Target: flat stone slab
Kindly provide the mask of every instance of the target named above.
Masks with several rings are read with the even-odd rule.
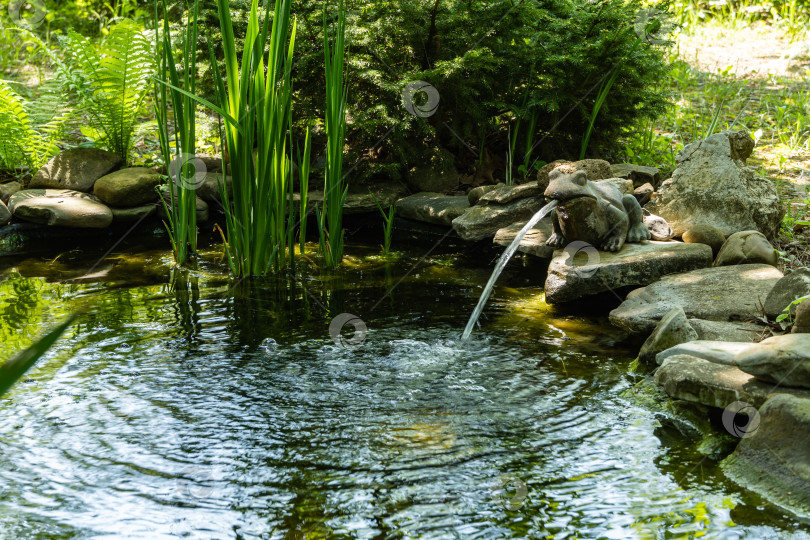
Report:
[[[736,366],[734,359],[736,355],[754,345],[753,343],[745,342],[729,342],[697,340],[689,342],[682,343],[661,352],[656,356],[656,361],[660,366],[667,358],[678,355],[687,355],[706,360],[718,364],[730,366]]]
[[[734,360],[737,366],[742,370],[763,380],[784,386],[806,388],[810,389],[810,334],[801,333],[771,337],[759,343],[754,344],[738,354]]]
[[[576,251],[574,243],[562,250],[556,251],[550,265],[545,285],[547,303],[562,303],[628,286],[644,286],[654,282],[666,275],[711,266],[712,254],[710,247],[700,244],[687,244],[679,242],[664,242],[650,241],[638,244],[625,243],[619,252],[605,252],[587,248]]]
[[[689,318],[689,323],[697,333],[700,340],[711,341],[738,342],[753,342],[761,338],[767,330],[764,326],[747,322],[735,322],[713,321],[701,319]]]
[[[763,264],[743,264],[741,265],[698,269],[681,274],[666,276],[659,281],[645,287],[630,292],[624,302],[609,314],[610,322],[631,334],[650,334],[663,317],[675,306],[681,306],[688,318],[703,319],[713,321],[748,321],[760,316],[763,303],[776,282],[782,277],[782,273],[772,266]],[[700,246],[709,247],[702,244],[687,244]]]
[[[527,221],[544,206],[542,197],[532,197],[514,200],[504,205],[488,204],[478,204],[466,210],[463,214],[452,221],[452,226],[461,238],[468,241],[478,241],[494,237],[498,230],[518,221]]]
[[[552,233],[552,226],[550,218],[544,219],[533,228],[529,230],[519,244],[518,251],[532,255],[544,259],[551,259],[555,250],[545,244]],[[525,221],[521,221],[512,224],[497,231],[493,240],[494,244],[499,246],[508,247],[514,240],[517,235],[526,223]]]
[[[73,190],[55,189],[30,189],[17,192],[10,197],[8,206],[14,217],[29,222],[54,226],[81,228],[106,228],[112,223],[113,215],[111,209],[100,202],[93,196]]]
[[[439,225],[451,226],[454,219],[462,215],[469,207],[469,202],[467,196],[450,196],[437,193],[422,192],[397,200],[396,205],[396,214],[401,217],[423,222]]]
[[[785,387],[762,381],[734,366],[720,364],[686,354],[680,354],[668,357],[655,373],[654,379],[656,383],[662,386],[670,397],[722,409],[737,401],[745,402],[757,408],[763,405],[771,395],[786,393],[799,397],[810,399],[810,390]]]
[[[758,411],[756,430],[751,423],[751,432],[747,431],[732,454],[722,462],[721,466],[727,476],[738,484],[759,494],[769,501],[805,518],[810,518],[810,440],[810,400],[792,395],[779,394],[770,398]]]

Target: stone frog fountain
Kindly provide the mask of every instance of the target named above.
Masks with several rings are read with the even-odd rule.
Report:
[[[651,234],[643,222],[642,208],[633,195],[622,195],[618,188],[609,181],[588,181],[585,171],[577,171],[568,175],[556,169],[549,174],[549,184],[544,194],[550,199],[557,202],[556,213],[553,219],[553,234],[545,243],[551,247],[560,248],[573,241],[584,241],[604,251],[619,251],[626,242],[639,242],[650,239]]]

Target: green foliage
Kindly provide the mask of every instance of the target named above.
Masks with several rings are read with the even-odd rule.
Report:
[[[311,135],[312,125],[309,121],[306,130],[303,155],[299,152],[298,158],[299,176],[299,247],[301,256],[305,253],[306,235],[308,211],[309,202],[308,198],[311,156]]]
[[[100,144],[129,162],[137,117],[150,88],[149,82],[154,70],[152,49],[149,39],[141,26],[131,21],[123,21],[113,26],[107,37],[99,41],[84,37],[71,30],[60,40],[65,56],[65,63],[59,62],[57,73],[68,90],[76,93],[79,109],[87,115],[89,124],[86,134],[97,140]]]
[[[52,330],[47,334],[36,341],[29,347],[1,365],[0,366],[0,396],[6,393],[13,385],[18,380],[49,350],[75,319],[75,316],[71,316]]]
[[[791,312],[794,307],[803,302],[810,299],[810,295],[807,295],[796,299],[786,306],[782,313],[777,316],[776,321],[778,323],[783,321],[787,319],[792,319]]]
[[[323,11],[323,32],[326,91],[325,129],[327,137],[326,162],[323,207],[320,211],[316,209],[319,224],[321,253],[328,268],[337,268],[343,257],[344,231],[342,225],[343,209],[348,190],[343,174],[343,152],[345,143],[347,90],[344,80],[346,17],[344,2],[340,0],[334,43],[330,45],[328,30],[326,4]]]
[[[4,82],[0,80],[0,169],[13,170],[23,169],[36,170],[60,149],[54,143],[60,135],[66,121],[66,117],[58,114],[43,123],[36,122],[35,114],[29,114],[37,105],[27,103]],[[38,104],[42,109],[44,102]]]
[[[196,101],[188,95],[159,83],[155,83],[155,113],[157,118],[159,138],[163,160],[168,166],[169,175],[166,187],[170,201],[161,198],[168,218],[167,229],[171,239],[175,261],[181,265],[186,264],[190,255],[197,252],[196,196],[196,172],[193,159],[196,154]],[[167,78],[175,88],[183,88],[193,96],[195,92],[196,70],[196,42],[198,27],[198,1],[194,2],[182,41],[181,70],[178,74],[169,25],[167,4],[162,0],[163,33],[156,32],[156,46],[159,50],[158,63],[158,76],[163,79]],[[174,140],[170,138],[168,117],[170,102]],[[160,28],[156,5],[155,10],[155,28]]]
[[[377,199],[372,192],[370,192],[383,219],[383,226],[384,240],[381,246],[383,255],[388,255],[390,251],[395,213],[395,206],[390,204],[387,213],[382,205]]]

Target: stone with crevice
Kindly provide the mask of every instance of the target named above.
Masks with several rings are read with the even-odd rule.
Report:
[[[783,274],[773,266],[761,264],[740,264],[742,265],[704,268],[666,277],[645,287],[630,292],[624,302],[610,313],[610,322],[631,334],[649,334],[663,317],[675,306],[682,306],[688,318],[731,322],[755,320],[762,316],[762,305],[773,287]],[[702,246],[710,255],[711,249],[703,244],[683,244],[690,246]]]
[[[775,249],[763,234],[758,231],[753,230],[737,232],[729,236],[719,251],[713,266],[726,266],[747,263],[760,263],[776,266],[778,261]]]
[[[642,243],[625,243],[619,252],[605,252],[586,247],[578,250],[568,247],[555,253],[551,263],[545,285],[547,303],[560,303],[569,302],[583,297],[631,286],[641,287],[649,284],[668,274],[679,273],[709,266],[711,262],[711,250],[707,246],[677,242],[666,242],[651,241]]]

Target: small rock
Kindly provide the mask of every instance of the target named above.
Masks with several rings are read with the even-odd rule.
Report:
[[[775,318],[783,312],[792,302],[798,298],[810,295],[810,268],[800,268],[793,271],[778,281],[766,299],[764,307],[766,315],[771,318]],[[791,315],[795,314],[796,310],[796,305],[791,307]]]
[[[552,224],[550,218],[545,218],[539,222],[536,226],[528,231],[519,245],[518,251],[532,255],[544,259],[551,259],[555,249],[545,244],[552,233]],[[493,240],[494,244],[504,247],[508,247],[511,244],[526,222],[524,221],[514,223],[497,231]]]
[[[746,263],[755,264],[759,263],[776,266],[778,261],[777,254],[774,248],[764,235],[758,231],[751,230],[738,232],[731,235],[722,246],[714,262],[714,266],[727,266]]]
[[[64,151],[50,159],[33,177],[29,183],[27,188],[62,188],[89,193],[97,179],[119,168],[123,161],[118,155],[107,151],[95,148],[72,148]]]
[[[478,204],[496,204],[505,205],[515,200],[529,197],[536,198],[542,196],[544,190],[540,189],[540,186],[535,182],[531,182],[525,184],[510,186],[504,185],[500,185],[484,194],[479,199]]]
[[[119,208],[111,207],[110,210],[112,211],[114,223],[128,223],[137,222],[147,218],[153,215],[157,212],[157,204],[155,203],[146,205],[127,208]]]
[[[810,300],[805,300],[799,304],[796,310],[795,318],[792,333],[797,334],[806,334],[810,333]]]
[[[12,216],[11,212],[3,201],[0,201],[0,225],[5,225],[11,220]]]
[[[765,499],[801,516],[810,516],[810,417],[810,399],[787,394],[778,394],[770,398],[758,411],[756,422],[740,441],[732,455],[725,459],[720,466],[728,477],[740,485],[757,493]]]
[[[7,202],[11,195],[23,189],[23,187],[21,183],[17,181],[12,181],[4,184],[0,184],[0,202],[7,203]]]
[[[552,259],[545,284],[546,302],[553,304],[572,301],[583,297],[629,286],[643,286],[651,283],[668,274],[682,272],[710,266],[711,256],[710,250],[707,246],[686,244],[678,242],[661,242],[652,241],[641,244],[626,243],[619,252],[603,252],[585,246],[574,252],[569,248],[557,251]],[[652,325],[651,332],[658,321]]]
[[[685,231],[682,236],[683,241],[687,243],[702,243],[711,246],[715,258],[726,241],[725,235],[718,228],[705,224],[698,224]]]
[[[543,198],[531,198],[517,199],[505,205],[487,204],[479,204],[468,209],[463,214],[452,221],[452,226],[462,239],[469,241],[477,241],[494,237],[498,230],[517,221],[528,221],[543,205]]]
[[[474,188],[469,191],[467,195],[470,207],[476,205],[481,197],[485,194],[504,185],[503,183],[500,183],[496,185],[489,185],[479,186]]]
[[[761,306],[771,289],[783,275],[774,267],[761,264],[741,264],[741,265],[699,269],[675,275],[664,276],[660,280],[645,287],[630,292],[624,302],[609,314],[610,322],[631,334],[650,334],[659,321],[675,306],[682,306],[688,318],[718,321],[746,321],[755,319],[761,315]],[[707,252],[711,250],[702,244],[681,244],[687,246],[704,246]]]
[[[772,337],[750,347],[735,357],[735,362],[741,370],[762,380],[782,386],[810,388],[810,334],[799,333]]]
[[[632,181],[628,179],[618,178],[609,178],[604,181],[610,182],[618,188],[622,195],[633,194],[634,190],[633,188]]]
[[[462,215],[470,206],[466,196],[449,196],[436,193],[418,193],[401,199],[396,202],[396,214],[401,217],[418,221],[440,225],[450,226],[453,220]]]
[[[29,189],[20,191],[10,197],[8,206],[14,217],[30,222],[55,226],[81,228],[107,228],[113,221],[112,211],[93,196],[73,190],[49,189]]]
[[[652,187],[660,185],[661,177],[659,168],[629,164],[611,164],[611,172],[612,176],[622,178],[627,178],[633,181],[634,187],[639,187],[648,184]],[[654,191],[654,188],[649,191]]]
[[[754,344],[750,342],[735,342],[715,341],[695,340],[697,341],[686,342],[676,345],[657,354],[655,358],[656,362],[660,365],[669,357],[677,355],[687,355],[706,360],[712,363],[736,367],[735,360],[736,355],[745,350]]]
[[[645,204],[650,200],[651,196],[654,191],[653,185],[649,183],[646,183],[634,189],[633,192],[634,197],[638,200],[639,204],[643,206]]]
[[[537,175],[538,184],[543,192],[549,185],[549,173],[556,169],[565,174],[569,174],[580,170],[585,171],[587,179],[593,181],[607,179],[613,177],[611,166],[607,161],[598,159],[587,159],[574,162],[558,160],[548,164],[539,169]]]
[[[647,339],[641,348],[639,355],[640,360],[646,362],[650,362],[655,359],[658,354],[679,344],[699,339],[698,335],[689,323],[683,310],[680,306],[676,306],[660,321],[653,332]]]
[[[652,239],[658,241],[667,241],[672,239],[674,233],[667,223],[662,217],[654,215],[643,209],[643,215],[642,220],[644,224],[650,232]]]
[[[120,170],[99,178],[94,184],[94,193],[101,201],[111,206],[122,208],[139,206],[158,200],[158,195],[156,189],[161,183],[161,176],[150,169],[139,167],[133,167]]]

